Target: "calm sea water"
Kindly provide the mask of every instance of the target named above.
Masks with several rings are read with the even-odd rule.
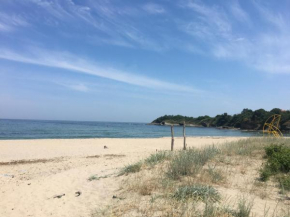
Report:
[[[171,136],[170,130],[170,126],[162,126],[146,125],[146,123],[128,123],[106,122],[94,122],[72,121],[51,121],[29,120],[12,120],[0,119],[0,140],[9,139],[35,139],[58,138],[150,138],[167,137]],[[251,132],[246,132],[235,130],[223,130],[212,128],[186,127],[186,136],[239,136],[237,137],[256,136],[260,134]],[[175,136],[178,137],[182,136],[182,127],[176,126],[174,128]]]

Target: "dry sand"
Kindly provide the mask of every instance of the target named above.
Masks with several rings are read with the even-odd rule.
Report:
[[[112,196],[116,194],[123,177],[116,177],[117,172],[125,165],[141,160],[158,150],[166,150],[170,149],[171,138],[159,138],[157,139],[67,139],[23,140],[8,140],[0,141],[0,217],[7,217],[13,216],[18,217],[32,216],[37,217],[51,216],[82,217],[90,216],[94,210],[102,209],[111,204],[113,200]],[[206,145],[217,144],[227,141],[233,141],[241,138],[221,137],[192,137],[187,139],[187,143],[189,147],[201,147]],[[183,138],[175,138],[175,149],[182,149]],[[93,175],[99,176],[108,176],[107,178],[91,181],[87,179]],[[75,192],[81,191],[81,195],[77,197]],[[57,195],[62,195],[66,194],[60,198],[53,198]],[[104,149],[105,145],[109,149]]]

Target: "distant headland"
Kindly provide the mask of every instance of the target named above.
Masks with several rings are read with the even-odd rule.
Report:
[[[165,115],[160,117],[156,119],[149,124],[153,125],[182,125],[185,120],[186,126],[205,127],[214,127],[226,129],[256,130],[262,130],[264,124],[269,117],[275,114],[281,115],[280,128],[283,131],[290,131],[290,110],[284,110],[277,108],[275,108],[270,111],[267,111],[263,109],[259,109],[254,111],[250,109],[243,109],[241,113],[232,115],[226,113],[213,117],[207,116],[191,117],[179,115]]]

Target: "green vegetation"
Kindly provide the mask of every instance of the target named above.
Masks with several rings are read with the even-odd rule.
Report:
[[[236,209],[222,208],[217,207],[211,202],[206,202],[204,211],[202,215],[202,217],[221,217],[219,216],[228,217],[248,217],[252,216],[251,213],[252,208],[253,206],[253,202],[251,201],[247,202],[245,198],[241,198],[238,203],[238,207]]]
[[[171,157],[171,153],[169,152],[164,151],[160,151],[154,154],[151,154],[146,160],[145,158],[145,163],[151,166],[155,166],[155,165],[164,161],[165,160],[170,158]]]
[[[238,210],[233,212],[232,211],[233,216],[240,217],[250,217],[251,210],[253,206],[253,203],[250,201],[249,203],[244,197],[243,199],[239,201],[238,208]]]
[[[220,200],[221,198],[219,192],[214,188],[210,186],[198,185],[194,185],[190,186],[182,186],[177,189],[173,196],[173,198],[177,199],[178,200],[182,200],[191,199],[205,201],[209,201],[216,202]]]
[[[172,179],[179,179],[181,176],[196,175],[205,164],[208,161],[214,157],[219,151],[219,150],[214,147],[209,147],[204,149],[200,150],[193,149],[191,148],[186,151],[183,150],[178,152],[173,158],[170,162],[168,167],[167,176]]]
[[[290,139],[286,138],[250,138],[225,143],[216,147],[213,146],[200,149],[192,148],[170,152],[160,151],[153,154],[144,160],[137,163],[129,165],[122,169],[120,174],[129,174],[122,182],[122,195],[129,200],[113,205],[111,209],[111,216],[128,216],[132,215],[149,216],[176,216],[199,217],[245,217],[256,216],[256,210],[252,210],[254,203],[254,198],[259,197],[263,200],[266,198],[274,202],[271,198],[276,198],[278,195],[277,186],[281,188],[280,194],[281,200],[287,200],[290,187]],[[282,203],[276,206],[265,204],[264,213],[264,217],[273,216],[271,217],[282,216],[289,217],[289,208]],[[272,175],[280,186],[270,183],[262,182],[256,172],[263,166],[260,176],[267,180]],[[228,196],[227,189],[233,189],[234,194],[229,201]],[[247,179],[241,178],[246,174]]]
[[[141,162],[136,162],[138,163],[128,165],[121,170],[119,174],[120,175],[122,175],[132,173],[136,173],[140,171],[142,166],[142,162],[140,161]]]
[[[290,174],[286,175],[279,177],[278,181],[279,179],[280,188],[284,190],[285,191],[290,191]]]
[[[89,177],[88,180],[89,181],[98,180],[103,178],[107,178],[108,176],[109,175],[101,176],[93,175]]]
[[[270,176],[281,173],[287,174],[288,173],[289,178],[290,176],[290,147],[288,147],[282,144],[273,144],[265,148],[266,155],[267,161],[264,167],[261,172],[261,179],[262,181],[266,181],[268,180]],[[283,183],[287,185],[287,176],[285,180],[285,178],[283,178],[282,185]]]
[[[270,111],[266,111],[263,109],[259,109],[254,111],[249,109],[244,109],[240,114],[230,115],[226,113],[214,117],[206,116],[200,116],[196,118],[178,115],[166,115],[158,118],[153,121],[152,124],[178,124],[182,125],[184,121],[188,124],[207,127],[213,127],[234,128],[238,128],[248,130],[261,130],[264,124],[269,117],[275,114],[280,114],[281,116],[280,127],[282,131],[290,131],[290,110],[284,111],[278,108],[275,108]]]
[[[246,202],[248,201],[244,198],[240,199],[240,200],[238,204],[238,209],[236,210],[227,209],[227,211],[226,212],[230,214],[234,217],[250,217],[250,214],[253,206],[253,202],[252,201]]]
[[[210,167],[210,165],[208,170],[207,170],[211,178],[211,181],[214,183],[219,183],[223,181],[224,180],[224,176],[219,172],[221,171],[217,171],[214,167]]]
[[[290,191],[290,147],[283,144],[273,144],[265,148],[266,155],[267,161],[262,170],[261,169],[260,177],[262,181],[267,181],[271,176],[275,176],[280,185],[280,188],[284,191]]]
[[[99,180],[99,177],[95,175],[91,176],[88,178],[88,181]]]
[[[230,156],[236,155],[247,156],[255,156],[257,153],[264,154],[264,148],[276,142],[277,142],[277,138],[273,137],[267,137],[266,139],[264,138],[253,138],[230,142],[225,143],[220,149],[223,154]],[[278,141],[281,142],[289,143],[290,140],[288,140],[284,138],[279,138]]]

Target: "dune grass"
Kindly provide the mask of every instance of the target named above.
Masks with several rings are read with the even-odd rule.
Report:
[[[233,204],[225,205],[225,198],[219,187],[231,187],[231,183],[227,183],[227,179],[231,178],[231,173],[243,177],[247,172],[247,165],[250,169],[253,164],[265,165],[268,167],[282,168],[281,165],[274,164],[277,160],[268,162],[270,155],[275,156],[278,149],[275,145],[286,147],[290,147],[290,139],[262,138],[251,138],[249,139],[244,139],[234,142],[228,142],[223,145],[206,147],[201,149],[190,148],[187,150],[183,150],[171,152],[156,152],[144,160],[127,166],[121,170],[120,175],[128,175],[122,185],[124,194],[135,195],[142,203],[129,201],[121,206],[117,205],[114,209],[118,211],[116,216],[132,216],[140,214],[140,216],[165,216],[208,217],[248,217],[253,216],[252,209],[254,205],[254,201],[244,197]],[[275,174],[275,179],[282,189],[286,191],[289,187],[290,180],[287,171],[288,154],[280,154],[283,159],[283,167],[284,173]],[[240,196],[245,192],[259,195],[261,192],[267,196],[265,192],[266,183],[259,181],[259,175],[252,178],[252,183],[246,184],[254,186],[248,190],[245,188]],[[289,214],[276,208],[274,209],[272,217],[280,216],[285,217],[289,217]],[[283,153],[287,153],[284,148]],[[269,216],[264,213],[264,217]],[[249,174],[258,174],[252,172]],[[271,151],[276,153],[270,154]],[[256,166],[257,170],[260,168]],[[271,173],[270,177],[274,175]]]
[[[226,212],[230,214],[234,217],[250,217],[251,215],[251,211],[254,205],[252,200],[248,201],[247,200],[246,198],[240,198],[240,200],[238,202],[238,207],[236,209],[232,209],[226,208],[225,211]]]
[[[140,171],[141,171],[142,166],[146,165],[152,167],[153,167],[158,164],[163,162],[163,161],[171,159],[172,153],[165,151],[160,151],[153,154],[152,153],[149,157],[142,161],[139,161],[139,162],[127,165],[119,171],[119,176],[123,175],[127,175],[131,173],[136,173]]]
[[[169,160],[171,158],[172,154],[171,152],[165,151],[161,151],[157,152],[155,154],[151,154],[148,158],[145,159],[145,163],[150,166],[154,166],[158,164],[158,163],[162,163],[165,160]]]
[[[132,164],[130,164],[121,169],[121,172],[120,170],[119,175],[125,175],[123,174],[127,175],[131,173],[136,173],[140,171],[143,163],[140,160],[139,162]]]
[[[189,148],[188,150],[184,151],[184,150],[177,152],[177,153],[172,159],[169,164],[168,169],[166,173],[167,176],[172,179],[179,179],[181,176],[196,175],[206,163],[216,155],[219,153],[219,150],[213,146],[214,147],[208,147],[204,149],[201,150]]]
[[[178,200],[182,200],[191,199],[205,201],[209,201],[216,202],[220,200],[222,198],[221,197],[219,193],[216,189],[211,186],[197,185],[193,185],[189,186],[180,186],[173,195],[173,199],[174,198]]]
[[[200,216],[203,217],[250,217],[253,206],[253,201],[248,201],[244,198],[240,198],[238,202],[238,204],[236,208],[234,209],[226,207],[219,207],[215,205],[214,204],[214,203],[206,201],[205,207],[202,215]]]

